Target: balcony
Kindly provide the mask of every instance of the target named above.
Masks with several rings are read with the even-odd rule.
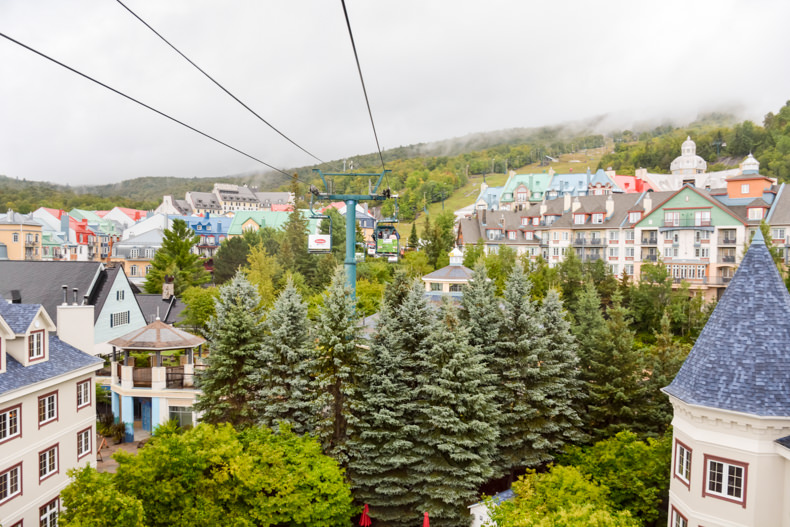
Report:
[[[731,238],[725,237],[719,239],[719,245],[736,245],[737,243],[736,238]]]
[[[647,254],[642,256],[642,260],[644,261],[651,262],[656,262],[657,260],[658,255],[656,254]]]
[[[129,366],[119,362],[113,362],[108,370],[112,373],[112,384],[119,385],[125,389],[166,390],[195,389],[195,379],[205,370],[205,366],[200,358],[195,358],[198,362],[194,364],[188,362],[187,357],[183,356],[180,365],[146,366],[134,366],[134,359],[128,360]]]
[[[693,217],[691,218],[680,218],[668,221],[664,220],[660,227],[664,229],[695,228],[712,228],[711,219],[698,219]]]
[[[721,257],[720,255],[719,263],[730,263],[734,264],[735,262],[735,256],[733,255],[722,255]]]
[[[600,238],[592,238],[589,243],[589,245],[594,246],[600,246],[604,244],[604,239],[599,237]]]
[[[657,237],[643,237],[641,240],[641,244],[644,245],[657,245],[658,241]]]
[[[575,238],[572,243],[575,246],[585,246],[587,242],[586,238],[581,237],[579,238]]]

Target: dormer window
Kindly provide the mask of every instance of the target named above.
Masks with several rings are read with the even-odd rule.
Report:
[[[132,248],[130,252],[130,256],[131,258],[135,258],[139,257],[139,249],[135,248]]]
[[[604,220],[604,214],[602,213],[596,213],[592,214],[592,223],[595,224],[602,224]]]
[[[764,215],[764,209],[762,208],[757,207],[755,208],[749,208],[748,211],[748,219],[751,220],[762,220]]]
[[[529,225],[530,221],[530,218],[526,217],[522,217],[521,220],[521,225],[525,225],[523,226]]]
[[[586,220],[586,215],[584,214],[574,214],[574,224],[579,225],[584,224]]]
[[[540,218],[538,217],[534,217],[532,221],[532,223],[534,226],[538,226],[540,222]]]
[[[641,212],[636,211],[634,212],[629,212],[629,223],[636,223],[640,221],[641,219]]]
[[[45,351],[44,350],[44,330],[40,331],[36,331],[31,333],[28,338],[28,346],[29,360],[32,361],[44,358]]]

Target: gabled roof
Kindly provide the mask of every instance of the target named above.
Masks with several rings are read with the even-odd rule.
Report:
[[[56,323],[57,321],[57,306],[63,302],[63,294],[62,285],[68,285],[68,302],[72,302],[72,288],[78,289],[78,302],[82,301],[83,295],[89,294],[88,304],[95,305],[99,299],[95,290],[104,267],[101,262],[53,261],[0,261],[0,296],[12,298],[11,291],[17,291],[23,304],[41,304]]]
[[[11,356],[6,354],[6,373],[0,374],[0,395],[88,367],[94,366],[94,370],[100,368],[103,363],[102,359],[87,354],[67,344],[50,332],[49,339],[49,359],[24,367]]]
[[[161,294],[136,294],[135,297],[143,313],[146,322],[153,321],[158,317],[164,322],[168,324],[174,324],[180,322],[183,318],[182,314],[186,306],[175,295],[168,299],[163,299]]]
[[[0,315],[15,334],[22,334],[26,332],[34,319],[41,309],[41,305],[37,304],[13,304],[0,300]]]
[[[745,222],[744,217],[742,217],[729,207],[725,205],[718,200],[711,196],[708,192],[704,192],[691,185],[685,184],[679,190],[672,192],[668,192],[654,193],[666,198],[659,203],[654,205],[649,213],[643,215],[640,223],[655,213],[660,209],[668,202],[676,196],[687,190],[697,194],[716,207],[720,209],[734,219],[741,223]]]
[[[750,247],[732,280],[675,379],[664,391],[686,403],[762,416],[775,416],[790,417],[790,296],[766,246],[761,233],[757,231]]]

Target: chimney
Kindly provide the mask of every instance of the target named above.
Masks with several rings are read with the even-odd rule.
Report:
[[[644,209],[644,214],[645,216],[651,212],[652,208],[652,204],[651,193],[646,191],[642,201],[642,202]]]
[[[571,197],[570,193],[566,193],[564,194],[563,195],[563,212],[568,212],[571,208],[571,201],[572,197]]]
[[[573,199],[571,206],[572,212],[576,212],[581,206],[580,200],[579,200],[578,196]]]
[[[74,288],[72,289],[73,295],[73,304],[71,305],[78,305],[77,301],[78,293],[78,288]]]
[[[606,218],[610,218],[613,214],[614,210],[614,202],[612,194],[609,194],[606,200],[605,206],[606,208]]]
[[[96,355],[94,339],[94,306],[90,305],[76,305],[76,301],[74,305],[63,304],[56,307],[57,313],[57,336],[64,342],[82,351],[91,355]],[[64,288],[64,295],[66,291]]]
[[[68,305],[68,285],[62,285],[63,295],[63,304],[61,305]]]
[[[174,294],[174,290],[173,277],[169,276],[166,276],[164,282],[163,281],[162,298],[164,300],[169,300]]]

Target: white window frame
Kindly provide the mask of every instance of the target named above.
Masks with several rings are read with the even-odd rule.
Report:
[[[673,472],[674,476],[679,479],[682,483],[688,487],[690,486],[691,474],[692,450],[688,446],[677,440],[675,442],[675,458]]]
[[[745,507],[746,501],[746,490],[748,471],[748,464],[742,463],[727,459],[706,455],[705,458],[705,476],[703,492],[704,497],[709,496],[741,504]],[[712,480],[712,471],[717,468],[721,468],[721,480],[717,482]],[[733,480],[740,480],[739,486],[729,484]],[[721,486],[721,491],[711,487],[717,484]]]
[[[46,479],[59,472],[58,445],[55,445],[39,453],[39,481]]]
[[[59,498],[56,498],[38,509],[40,517],[39,522],[40,527],[57,527],[59,512]]]
[[[7,502],[16,496],[21,495],[22,491],[22,464],[20,463],[0,473],[0,504]]]
[[[13,439],[13,438],[21,436],[21,421],[20,417],[21,409],[21,404],[16,405],[16,406],[0,411],[0,443]]]
[[[574,224],[577,225],[585,224],[586,219],[586,215],[584,214],[574,214],[573,221],[574,219]]]
[[[508,239],[511,240],[516,240],[517,238],[516,231],[508,231]]]
[[[528,240],[532,240],[534,237],[534,232],[532,231],[527,231],[523,234],[525,234],[525,239]]]
[[[130,311],[122,311],[124,312],[111,313],[110,327],[115,327],[123,325],[128,325],[130,322]]]
[[[762,220],[764,216],[764,209],[761,207],[755,207],[751,208],[748,208],[748,220]]]
[[[77,410],[84,408],[91,405],[91,379],[86,380],[81,382],[78,382],[76,386],[77,390]]]
[[[635,250],[634,247],[626,247],[625,250],[625,257],[628,258],[628,257],[633,258],[635,254]]]
[[[596,213],[592,214],[592,223],[595,224],[602,224],[604,221],[604,214],[602,213]]]
[[[30,361],[44,358],[45,354],[44,343],[44,331],[34,331],[29,334],[28,339],[28,357]]]
[[[612,258],[618,258],[619,256],[619,248],[617,247],[609,247],[609,257]]]
[[[77,433],[77,455],[78,459],[83,457],[92,453],[92,445],[91,443],[92,429],[88,428]]]
[[[744,194],[748,194],[750,191],[750,184],[748,183],[745,183],[741,184],[741,193]]]
[[[634,241],[635,239],[635,231],[633,230],[626,230],[625,233],[625,240],[628,241]]]
[[[609,231],[608,232],[608,237],[610,241],[619,241],[619,231],[617,230],[611,230]]]
[[[540,224],[540,217],[534,217],[532,221],[532,224],[535,226],[539,226]]]
[[[38,400],[38,423],[39,427],[54,421],[58,419],[58,392],[53,392],[39,397]],[[42,401],[44,406],[42,407]]]
[[[125,296],[125,291],[121,290],[117,290],[119,291],[116,291],[116,300],[119,301],[123,301]]]
[[[636,223],[640,221],[642,217],[642,213],[640,212],[629,212],[629,223]]]
[[[688,519],[684,516],[673,506],[672,509],[672,515],[671,520],[670,527],[688,527]]]

